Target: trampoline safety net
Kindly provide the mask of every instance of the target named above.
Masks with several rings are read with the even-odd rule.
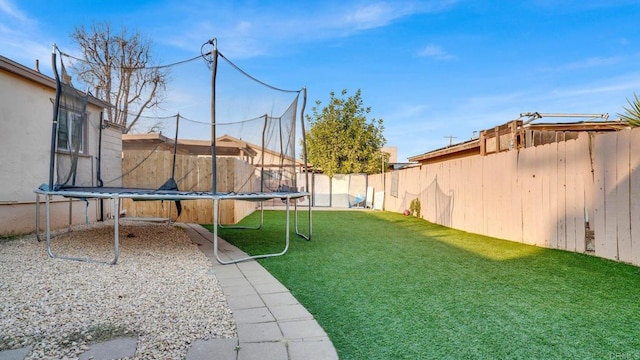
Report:
[[[201,54],[190,59],[156,67],[110,67],[113,88],[123,87],[121,77],[146,78],[141,72],[156,72],[160,68],[174,80],[166,84],[166,102],[162,106],[169,115],[163,116],[136,108],[135,102],[124,108],[110,107],[111,91],[105,90],[102,102],[75,89],[64,65],[64,58],[84,62],[56,49],[52,57],[57,86],[53,114],[49,182],[36,190],[36,227],[39,228],[39,196],[45,196],[45,233],[48,253],[52,257],[74,260],[100,262],[95,260],[56,255],[51,246],[51,197],[56,196],[85,199],[93,198],[110,199],[113,211],[114,257],[108,264],[116,264],[119,254],[119,219],[123,203],[176,203],[177,217],[182,213],[193,215],[186,221],[213,224],[213,243],[214,255],[220,263],[226,264],[253,259],[283,255],[288,250],[291,222],[296,235],[310,240],[312,231],[311,205],[308,206],[306,229],[299,229],[297,204],[310,197],[304,138],[304,109],[306,101],[306,89],[286,90],[272,86],[248,74],[218,51],[216,39],[203,43]],[[233,259],[223,259],[218,252],[218,227],[226,224],[225,215],[232,224],[257,209],[263,210],[264,201],[280,201],[284,206],[284,249],[278,252]],[[88,110],[88,103],[107,107],[96,116],[94,105]],[[130,129],[134,123],[139,131],[120,136],[123,129]],[[245,207],[224,207],[236,202],[249,205]],[[90,69],[92,64],[81,63],[78,68]],[[303,173],[305,184],[301,187],[297,182]],[[261,210],[260,223],[254,230],[262,227],[264,217]],[[182,208],[181,201],[187,201],[192,207]],[[296,149],[300,145],[302,160],[298,159]],[[170,220],[176,220],[168,207]]]
[[[72,86],[66,73],[65,63],[70,55],[60,52],[60,79],[54,157],[51,162],[51,174],[55,174],[55,179],[50,179],[50,189],[58,190],[75,187],[119,187],[127,189],[169,189],[183,191],[223,193],[251,193],[294,192],[308,188],[308,184],[298,184],[299,174],[305,170],[303,114],[307,90],[285,90],[274,87],[250,75],[228,59],[211,44],[211,48],[188,61],[181,61],[166,67],[172,78],[166,89],[168,103],[163,106],[170,114],[161,116],[143,114],[132,132],[122,136],[122,167],[106,166],[104,159],[100,159],[99,150],[109,144],[109,140],[100,119],[95,116],[87,116],[87,96]],[[133,120],[139,114],[133,112],[127,115]],[[109,111],[105,111],[105,123],[109,122]],[[133,71],[147,71],[150,69],[140,68]],[[149,128],[161,129],[150,133]],[[190,91],[188,96],[184,95],[187,87]]]

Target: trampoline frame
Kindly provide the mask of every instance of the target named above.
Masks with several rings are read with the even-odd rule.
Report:
[[[202,192],[170,191],[138,189],[104,188],[83,188],[79,190],[71,188],[54,191],[50,191],[41,188],[36,190],[36,232],[39,240],[39,230],[40,196],[45,196],[45,236],[48,255],[52,258],[115,265],[119,258],[119,211],[121,199],[126,198],[134,200],[163,200],[167,201],[184,200],[211,199],[213,203],[213,213],[214,255],[217,261],[222,264],[231,264],[254,259],[265,258],[283,255],[287,252],[290,242],[290,201],[311,195],[306,192],[242,193],[222,193]],[[114,255],[112,260],[107,262],[86,258],[72,257],[56,255],[51,248],[51,237],[50,204],[52,196],[59,196],[84,200],[93,199],[114,199],[113,205],[114,227]],[[282,251],[275,253],[254,255],[236,259],[226,260],[220,259],[218,245],[218,233],[219,219],[218,204],[222,200],[262,201],[281,198],[285,203],[285,215],[286,219],[285,234],[285,246]],[[295,234],[307,240],[310,240],[312,219],[310,213],[309,220],[309,234],[305,235],[298,230],[297,205],[294,201],[294,212]],[[261,213],[261,225],[264,220]]]

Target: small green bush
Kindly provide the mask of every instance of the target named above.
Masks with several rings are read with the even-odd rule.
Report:
[[[412,215],[417,217],[420,218],[421,208],[421,204],[419,199],[417,198],[416,198],[411,201],[409,209]]]

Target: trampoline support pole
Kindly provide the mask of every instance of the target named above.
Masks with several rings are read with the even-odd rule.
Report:
[[[51,220],[50,209],[51,195],[45,194],[45,219],[46,225],[45,234],[47,246],[47,253],[51,258],[76,261],[113,265],[117,263],[119,255],[119,216],[120,198],[117,194],[113,196],[114,208],[113,206],[114,216],[114,256],[112,260],[108,262],[101,261],[85,258],[79,258],[59,256],[54,253],[51,248]],[[36,210],[39,214],[39,195],[37,198]],[[38,234],[38,224],[36,224],[36,234]],[[39,215],[38,220],[39,222]]]
[[[258,225],[254,227],[247,226],[229,225],[223,225],[221,222],[220,217],[220,213],[218,218],[219,224],[218,224],[220,228],[227,229],[241,229],[254,230],[258,230],[262,228],[264,224],[264,201],[260,201],[260,221]],[[220,206],[218,210],[218,212],[220,212],[221,206]]]
[[[288,250],[290,242],[290,212],[289,203],[291,199],[288,196],[285,200],[286,210],[285,209],[286,222],[285,247],[282,251],[278,253],[255,255],[226,261],[221,259],[218,250],[218,206],[219,198],[213,198],[213,239],[214,255],[218,262],[223,265],[232,264],[249,260],[279,256],[284,255]]]
[[[41,243],[42,239],[40,235],[40,194],[36,194],[35,213],[35,232],[37,241]]]
[[[57,257],[52,253],[50,242],[51,238],[50,229],[51,229],[50,225],[50,200],[51,196],[49,195],[45,195],[45,221],[46,231],[45,229],[46,235],[47,250],[49,257],[53,258]]]
[[[113,207],[114,215],[114,257],[110,264],[110,265],[114,265],[117,263],[119,255],[119,218],[120,198],[118,195],[114,195],[114,209]]]
[[[303,238],[308,241],[311,240],[312,234],[312,216],[311,199],[309,199],[308,212],[308,235],[306,235],[300,232],[298,228],[298,210],[297,203],[298,202],[294,203],[294,215],[295,231],[296,235],[297,235]]]
[[[72,230],[72,215],[73,217],[72,208],[72,200],[73,199],[69,198],[69,208],[68,225],[68,231],[71,232]]]

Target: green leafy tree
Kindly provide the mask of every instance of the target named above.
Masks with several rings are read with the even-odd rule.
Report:
[[[310,126],[306,134],[308,160],[315,168],[319,168],[327,175],[331,177],[335,174],[362,173],[378,173],[385,167],[389,156],[381,151],[386,141],[383,135],[383,119],[366,119],[372,108],[363,106],[360,88],[354,95],[346,97],[348,90],[342,90],[341,97],[336,97],[334,92],[330,92],[330,100],[327,106],[321,108],[321,102],[316,100],[316,105],[312,109],[313,114],[305,116]]]
[[[630,107],[623,107],[625,113],[617,115],[623,120],[628,122],[630,126],[635,127],[640,126],[640,98],[634,93],[634,97],[633,101],[628,99],[626,100]]]

